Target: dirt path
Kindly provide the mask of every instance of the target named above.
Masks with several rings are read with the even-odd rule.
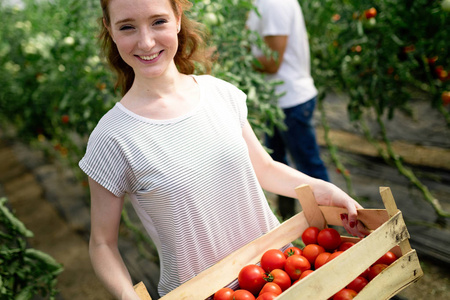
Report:
[[[44,197],[45,192],[41,185],[37,182],[35,176],[22,163],[18,161],[16,155],[11,148],[0,141],[0,187],[0,196],[6,196],[15,213],[24,224],[34,233],[35,237],[29,240],[30,245],[53,256],[56,260],[64,265],[64,270],[58,278],[58,288],[60,292],[58,299],[83,300],[90,299],[113,299],[105,290],[93,273],[88,255],[87,240],[77,232],[76,228],[71,227],[61,216],[54,206]]]

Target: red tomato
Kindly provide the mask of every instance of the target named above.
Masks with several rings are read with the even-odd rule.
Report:
[[[214,294],[214,296],[213,300],[232,300],[233,298],[234,290],[233,290],[230,288],[223,288],[219,290]]]
[[[343,242],[339,245],[338,250],[340,251],[344,251],[348,249],[354,245],[356,244],[352,242]]]
[[[355,291],[358,293],[368,284],[368,280],[365,278],[361,276],[359,276],[356,278],[351,282],[347,285],[347,288]]]
[[[291,280],[288,274],[283,270],[279,269],[275,269],[268,274],[265,279],[266,281],[275,283],[284,291],[291,286]]]
[[[315,262],[314,266],[316,270],[317,269],[321,267],[321,266],[325,264],[328,258],[331,254],[332,253],[327,252],[323,252],[318,255],[315,261]]]
[[[302,273],[307,270],[311,268],[311,265],[307,258],[303,256],[299,255],[294,255],[287,258],[285,268],[286,273],[290,276],[291,280],[295,280],[299,279]]]
[[[381,258],[377,260],[374,264],[384,264],[389,265],[393,263],[393,262],[397,260],[397,257],[393,252],[389,251],[388,252],[384,254]]]
[[[358,293],[353,290],[344,288],[334,295],[332,299],[335,300],[346,300],[353,299],[357,294]]]
[[[315,271],[311,270],[306,270],[303,272],[302,273],[299,279],[303,279],[304,278]]]
[[[250,292],[246,290],[242,289],[241,289],[234,292],[232,300],[255,300],[255,299],[254,295]]]
[[[276,283],[272,282],[267,282],[262,289],[259,294],[260,295],[268,292],[273,293],[278,295],[282,293],[282,289]]]
[[[369,267],[368,276],[368,280],[370,281],[374,278],[386,268],[389,266],[385,264],[376,264]]]
[[[441,96],[443,104],[444,106],[445,104],[445,106],[450,104],[450,91],[444,91]]]
[[[368,279],[369,277],[368,278],[369,270],[371,268],[367,268],[361,275],[360,273],[360,277],[364,277],[364,278]]]
[[[262,288],[266,282],[264,278],[266,272],[260,266],[252,264],[254,265],[248,265],[242,268],[238,276],[238,281],[240,288],[250,291],[252,294],[257,295]]]
[[[332,228],[325,228],[318,233],[317,240],[318,244],[323,247],[328,251],[333,251],[338,248],[341,243],[341,239],[340,235],[336,229]]]
[[[317,227],[309,227],[303,232],[301,237],[303,242],[305,245],[312,244],[317,244],[317,238],[320,231]]]
[[[365,15],[366,18],[369,19],[376,17],[377,14],[377,10],[373,7],[364,11]]]
[[[311,265],[314,265],[316,259],[319,254],[325,252],[325,250],[322,246],[315,244],[310,244],[308,245],[307,245],[303,248],[302,255],[307,258]]]
[[[62,115],[61,118],[62,123],[66,124],[69,123],[70,119],[71,118],[67,115]]]
[[[272,300],[276,298],[279,295],[271,292],[267,292],[265,293],[264,293],[258,296],[259,297],[255,300]]]
[[[264,270],[264,271],[269,272],[276,269],[284,269],[285,264],[286,262],[286,258],[284,254],[281,250],[275,249],[270,249],[265,252],[262,257],[260,262],[261,266]]]
[[[343,251],[337,251],[335,252],[334,252],[330,255],[326,261],[326,263],[330,262],[332,260],[343,253]]]
[[[289,256],[296,255],[302,255],[302,250],[297,247],[291,247],[287,248],[284,252],[285,257],[288,258]]]

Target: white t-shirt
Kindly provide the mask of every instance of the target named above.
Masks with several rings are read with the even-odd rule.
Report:
[[[246,244],[279,225],[268,204],[254,172],[242,134],[242,128],[247,118],[246,94],[225,81],[206,75],[194,77],[200,88],[201,100],[197,107],[183,116],[167,120],[153,120],[137,115],[118,103],[101,119],[89,138],[86,154],[79,165],[86,174],[117,196],[129,193],[133,205],[145,228],[157,247],[161,263],[161,275],[158,291],[162,296]]]
[[[256,0],[255,4],[261,16],[260,18],[254,11],[250,11],[246,26],[251,30],[258,32],[262,37],[269,36],[288,36],[287,44],[284,55],[283,61],[277,73],[268,75],[268,79],[276,79],[283,80],[285,84],[275,87],[278,93],[286,92],[286,94],[279,99],[279,106],[282,108],[289,108],[305,102],[317,95],[317,90],[310,72],[310,52],[307,32],[301,8],[297,0]],[[255,56],[263,56],[262,51],[254,46],[251,50]]]

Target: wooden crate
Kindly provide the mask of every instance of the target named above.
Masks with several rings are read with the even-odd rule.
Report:
[[[389,299],[407,286],[416,281],[423,275],[416,252],[409,244],[409,235],[401,213],[397,208],[389,187],[380,187],[380,193],[386,209],[362,209],[358,211],[360,221],[364,223],[373,232],[363,239],[342,236],[342,240],[355,242],[355,245],[336,258],[309,275],[277,297],[276,300],[327,299],[343,288],[388,251],[393,251],[399,258],[375,278],[359,293],[355,299],[376,299]],[[269,249],[280,248],[299,238],[305,229],[311,226],[315,226],[322,229],[329,225],[342,226],[340,214],[347,211],[342,208],[318,206],[309,185],[302,185],[295,190],[303,210],[271,231],[236,251],[224,259],[161,298],[165,300],[179,300],[206,299],[220,289],[236,279],[241,268],[249,264],[258,263],[263,253]],[[141,299],[151,299],[141,282],[135,288],[140,295]]]

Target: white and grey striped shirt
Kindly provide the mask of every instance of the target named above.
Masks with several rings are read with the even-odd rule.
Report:
[[[183,116],[168,120],[152,120],[135,114],[118,103],[102,118],[90,136],[86,153],[79,165],[86,174],[117,196],[128,193],[135,209],[148,233],[156,245],[161,260],[161,274],[158,290],[162,296],[239,248],[267,232],[279,224],[269,207],[252,167],[245,141],[242,136],[242,128],[247,118],[246,97],[244,93],[229,83],[211,76],[194,76],[200,88],[201,101],[196,108]]]

